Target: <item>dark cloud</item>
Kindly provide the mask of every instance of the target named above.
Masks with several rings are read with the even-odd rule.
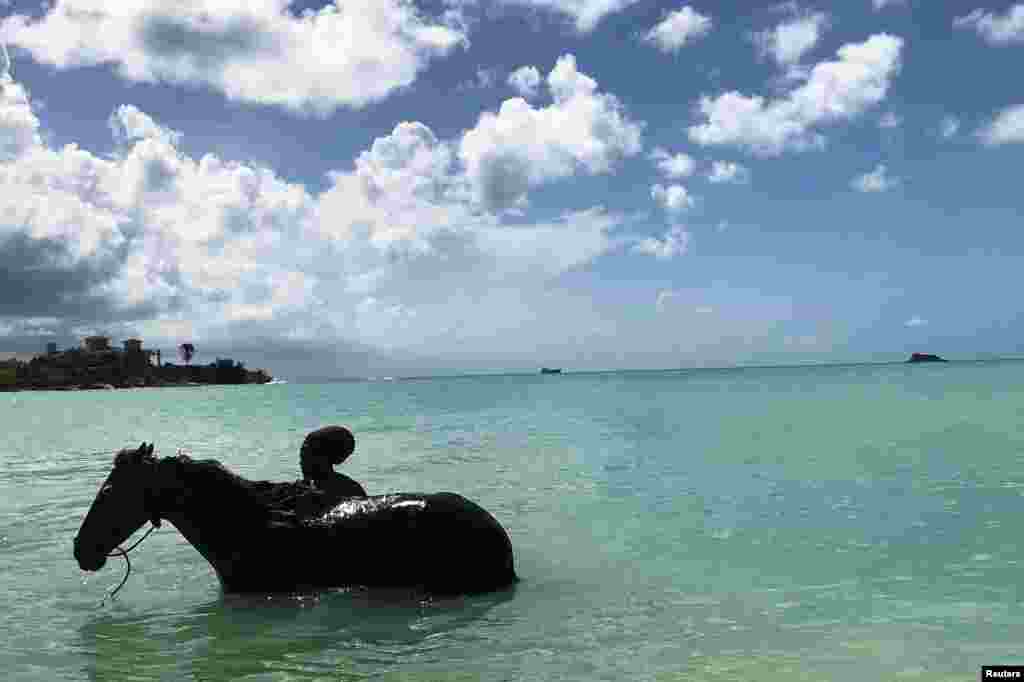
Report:
[[[487,210],[500,211],[511,207],[526,194],[529,188],[530,166],[528,160],[518,156],[508,154],[486,158],[481,162],[478,181],[481,195],[479,200]]]
[[[64,242],[52,239],[34,239],[24,233],[15,233],[0,242],[0,318],[62,318],[68,328],[76,325],[97,323],[102,324],[150,318],[159,312],[179,309],[186,303],[181,296],[133,306],[119,305],[112,296],[97,292],[101,286],[114,280],[119,274],[131,247],[130,240],[97,258],[72,259]],[[175,270],[163,273],[165,281],[181,283],[180,273]]]
[[[62,242],[49,239],[34,239],[23,233],[16,233],[0,243],[0,316],[45,317],[91,317],[98,312],[112,307],[110,299],[90,293],[98,286],[114,278],[123,262],[124,252],[104,259],[71,261],[66,247]]]
[[[202,69],[220,67],[235,57],[260,52],[280,52],[280,47],[273,36],[264,30],[262,26],[250,17],[243,16],[229,17],[216,24],[198,26],[184,18],[164,15],[149,15],[141,18],[139,34],[145,51],[153,57],[173,60],[186,58]]]

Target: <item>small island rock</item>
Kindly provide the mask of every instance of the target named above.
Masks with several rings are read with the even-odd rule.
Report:
[[[910,363],[933,362],[949,362],[938,355],[914,352],[906,362]]]

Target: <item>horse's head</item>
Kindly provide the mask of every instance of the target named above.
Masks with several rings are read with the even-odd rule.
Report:
[[[157,511],[152,506],[156,469],[156,459],[153,455],[153,444],[142,443],[139,448],[133,450],[123,449],[115,456],[113,468],[101,487],[84,520],[74,541],[74,556],[83,570],[94,571],[103,567],[110,552],[129,537],[147,521],[152,521],[154,525],[159,525]]]

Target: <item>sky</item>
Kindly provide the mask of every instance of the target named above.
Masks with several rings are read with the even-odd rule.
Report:
[[[1024,201],[1019,170],[1024,148],[1024,4],[991,0],[852,0],[821,2],[598,0],[344,0],[288,3],[284,0],[48,0],[0,0],[0,347],[0,351],[37,352],[50,340],[69,347],[90,333],[142,340],[168,353],[185,340],[195,344],[198,363],[229,355],[287,378],[536,370],[541,365],[570,369],[657,368],[898,360],[915,350],[966,358],[1024,354],[1024,300],[1019,293]]]

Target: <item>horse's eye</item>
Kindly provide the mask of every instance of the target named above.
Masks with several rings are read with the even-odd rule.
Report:
[[[101,487],[100,492],[99,490],[99,495],[105,495],[109,493],[112,489],[112,484],[107,483]]]

